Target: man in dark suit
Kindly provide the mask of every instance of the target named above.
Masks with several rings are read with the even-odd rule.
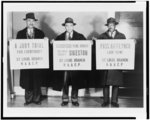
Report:
[[[119,107],[118,100],[118,92],[119,86],[123,84],[123,74],[121,70],[109,70],[105,71],[106,78],[105,76],[104,82],[103,80],[102,82],[103,86],[104,84],[103,93],[104,97],[104,101],[102,105],[102,107],[104,107],[108,105],[109,105],[109,86],[112,85],[112,92],[111,105],[115,107]],[[108,30],[100,35],[99,38],[100,39],[111,39],[109,40],[118,39],[126,39],[125,35],[122,33],[121,33],[117,30],[116,29],[116,25],[119,23],[112,17],[107,20],[107,24],[105,24],[108,28]]]
[[[20,77],[20,85],[24,90],[25,88],[25,101],[24,105],[27,105],[31,103],[39,104],[37,105],[41,104],[41,85],[43,77],[42,72],[44,73],[44,72],[38,69],[28,69],[24,70],[21,70]],[[44,33],[40,30],[34,27],[35,21],[37,21],[37,20],[34,15],[34,13],[27,13],[25,18],[24,19],[26,22],[27,27],[17,33],[17,39],[43,39],[45,37]]]
[[[78,89],[82,87],[85,87],[86,81],[83,77],[84,71],[65,71],[64,74],[63,84],[61,84],[61,86],[63,90],[62,101],[61,105],[63,106],[68,105],[69,99],[68,95],[69,91],[69,87],[70,83],[72,85],[71,100],[73,105],[75,106],[79,106],[78,99]],[[65,27],[66,31],[58,36],[57,36],[55,40],[85,40],[87,39],[83,35],[79,33],[74,30],[74,25],[75,27],[76,23],[74,23],[73,19],[69,17],[65,19],[65,23],[61,24]],[[58,82],[60,85],[60,80]]]

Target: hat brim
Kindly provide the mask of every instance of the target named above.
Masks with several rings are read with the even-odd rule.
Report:
[[[118,25],[120,23],[116,22],[109,22],[111,23],[115,23],[115,25]],[[106,24],[104,25],[107,26],[108,26],[109,23],[108,23]]]
[[[72,23],[75,27],[76,23],[68,22],[67,23],[71,23]],[[66,23],[65,23],[63,23],[62,26],[65,26]]]
[[[25,18],[22,20],[33,19],[31,18]],[[38,19],[34,19],[32,20],[38,21]]]

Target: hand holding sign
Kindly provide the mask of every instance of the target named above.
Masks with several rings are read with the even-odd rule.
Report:
[[[48,41],[49,40],[48,37],[44,37],[44,40]]]
[[[50,45],[51,43],[52,45],[55,40],[53,38],[50,42]]]
[[[97,40],[97,38],[93,36],[92,39],[93,40]]]

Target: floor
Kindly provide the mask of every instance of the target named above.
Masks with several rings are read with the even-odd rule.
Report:
[[[42,104],[41,105],[37,105],[33,103],[29,104],[28,106],[24,106],[24,96],[17,96],[13,99],[8,98],[8,107],[42,107],[40,108],[45,107],[58,107],[56,108],[62,107],[61,104],[61,98],[60,96],[56,97],[57,96],[53,97],[50,97],[50,96],[47,98],[42,100]],[[96,108],[97,107],[101,107],[102,101],[103,103],[103,98],[101,97],[79,97],[79,101],[80,105],[79,107],[83,108],[87,107],[85,108],[91,107],[92,109],[92,107]],[[120,107],[143,107],[143,102],[142,98],[134,98],[123,97],[119,98],[119,103]],[[72,106],[71,102],[68,104],[69,105],[64,107],[70,108],[71,107],[75,107],[73,106]],[[111,108],[111,105],[110,105],[107,107]]]

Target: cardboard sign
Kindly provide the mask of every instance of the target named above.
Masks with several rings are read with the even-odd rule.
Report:
[[[67,41],[61,40],[63,41],[54,41],[53,46],[53,56],[54,70],[91,70],[91,41],[87,40],[79,40]]]
[[[134,69],[135,53],[135,43],[133,39],[128,39],[130,40],[124,39],[104,39],[106,40],[102,39],[104,40],[97,40],[96,43],[96,69],[110,69],[127,70],[132,70]]]
[[[11,69],[34,69],[45,68],[49,68],[49,55],[48,40],[40,39],[12,39],[14,40],[10,40],[10,65]]]

